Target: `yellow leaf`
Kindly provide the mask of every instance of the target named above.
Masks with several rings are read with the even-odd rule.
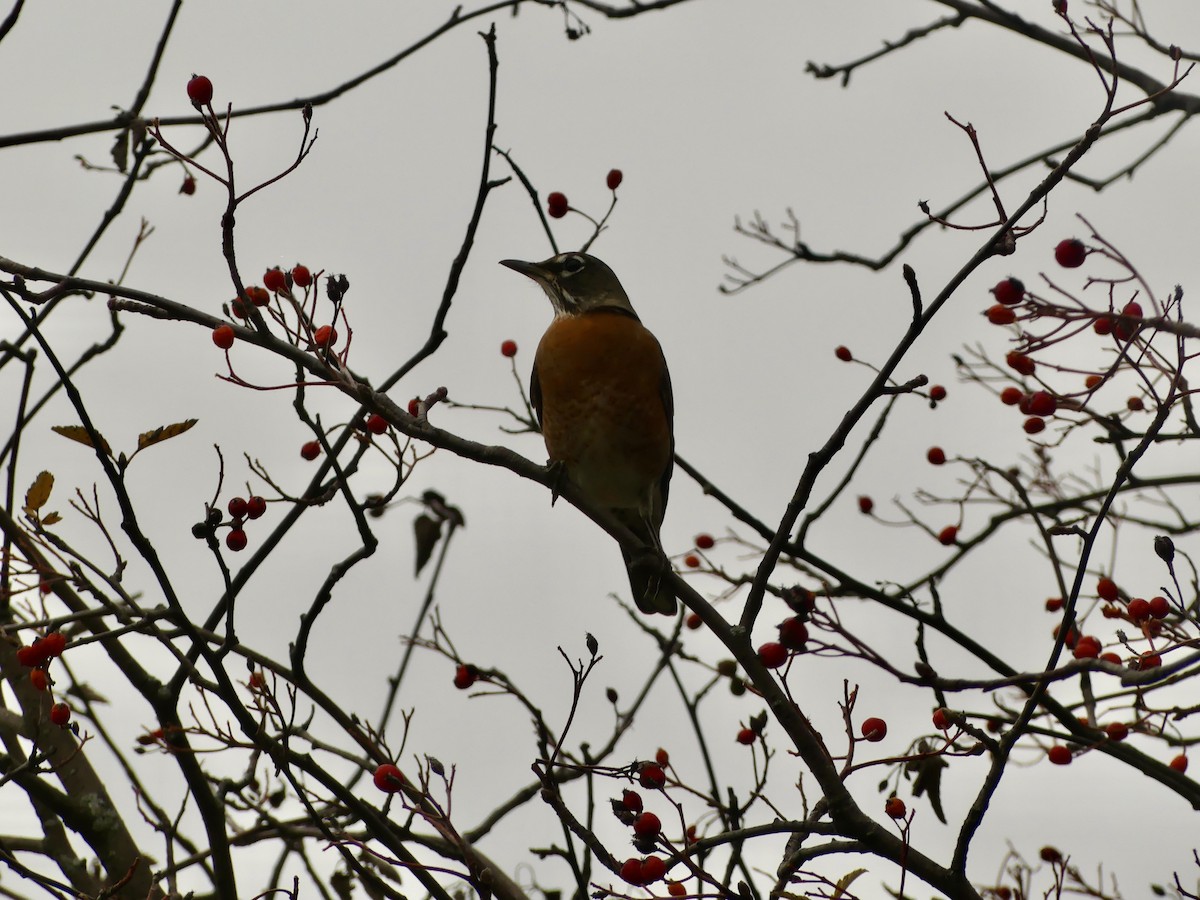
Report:
[[[41,471],[27,491],[25,498],[24,509],[27,515],[34,516],[39,509],[44,505],[49,498],[54,484],[54,476],[47,471]]]
[[[41,524],[44,526],[50,526],[56,524],[61,520],[61,516],[56,512],[51,512],[41,518]]]
[[[86,429],[81,426],[75,425],[70,425],[66,426],[52,426],[51,430],[65,437],[90,447],[94,447],[92,440]],[[105,455],[111,457],[111,450],[106,440],[100,435],[101,450]]]
[[[184,421],[160,427],[138,435],[138,451],[155,444],[172,438],[189,430],[197,423],[198,419],[189,419]]]
[[[860,868],[851,871],[838,880],[835,891],[831,896],[834,900],[838,900],[846,895],[845,892],[854,881],[866,871],[866,869]]]

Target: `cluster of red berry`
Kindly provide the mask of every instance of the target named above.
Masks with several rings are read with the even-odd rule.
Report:
[[[1170,635],[1171,619],[1182,620],[1183,610],[1173,610],[1171,602],[1164,596],[1156,596],[1150,599],[1124,596],[1112,577],[1104,576],[1097,579],[1096,595],[1101,602],[1100,611],[1103,618],[1122,621],[1133,626],[1149,644],[1149,648],[1126,659],[1113,650],[1105,650],[1102,639],[1093,635],[1082,634],[1074,626],[1065,634],[1064,643],[1076,660],[1097,659],[1136,671],[1154,670],[1162,665],[1161,647],[1156,648],[1155,641],[1166,632]],[[1069,746],[1054,744],[1047,750],[1049,762],[1059,765],[1068,765],[1077,754]],[[1102,729],[1107,740],[1122,741],[1129,735],[1130,725],[1119,720],[1104,724]],[[1178,754],[1167,763],[1174,771],[1185,772],[1188,762],[1186,754]],[[1064,607],[1062,597],[1051,597],[1044,602],[1047,612],[1057,613]],[[1115,636],[1112,647],[1129,647],[1130,635],[1122,631]],[[1057,638],[1061,629],[1056,625],[1052,635]],[[1081,720],[1081,724],[1088,725],[1088,720]],[[1134,728],[1144,727],[1135,722]]]
[[[622,865],[619,874],[626,883],[637,886],[644,886],[663,880],[667,870],[665,861],[652,853],[662,840],[662,822],[657,814],[644,810],[644,800],[637,791],[625,789],[620,798],[611,800],[612,812],[622,823],[632,828],[634,847],[644,856],[628,858]],[[662,790],[666,783],[665,769],[671,763],[666,749],[658,748],[654,761],[643,761],[636,766],[638,782],[645,789]],[[667,886],[671,896],[681,896],[685,891],[680,883],[674,882]],[[695,833],[689,829],[689,840]],[[663,843],[669,849],[670,843]]]
[[[547,195],[547,214],[553,218],[563,218],[571,208],[567,198],[564,193],[556,191]],[[606,176],[606,186],[614,193],[623,181],[623,172],[618,169],[611,169]]]
[[[996,303],[983,313],[992,324],[1011,325],[1021,318],[1034,319],[1046,314],[1049,308],[1038,298],[1029,293],[1021,279],[1009,277],[997,283],[991,290]],[[1058,396],[1045,389],[1030,391],[1011,385],[1001,390],[1000,399],[1006,405],[1015,407],[1024,415],[1023,430],[1030,435],[1041,433],[1046,428],[1046,421],[1064,407],[1079,408],[1078,403],[1063,396]],[[1145,311],[1137,301],[1131,300],[1117,311],[1091,315],[1091,328],[1097,335],[1113,337],[1123,343],[1132,340],[1142,328]],[[1077,268],[1083,265],[1091,251],[1081,240],[1073,238],[1060,241],[1054,252],[1057,263],[1065,268]],[[1006,354],[1006,364],[1021,376],[1032,377],[1038,366],[1028,352],[1013,350]],[[1085,380],[1085,392],[1093,392],[1104,383],[1106,377],[1092,373]],[[1132,412],[1145,410],[1145,402],[1140,396],[1132,396],[1126,402],[1126,408]]]
[[[43,636],[36,638],[32,644],[19,647],[16,654],[19,664],[30,669],[30,683],[37,692],[46,692],[53,683],[48,674],[48,668],[52,661],[62,655],[68,644],[66,636],[61,631],[52,631]],[[50,721],[57,726],[64,727],[70,722],[71,710],[67,703],[57,702],[50,707],[49,714]]]
[[[793,654],[804,653],[809,636],[805,618],[802,614],[786,619],[778,625],[778,639],[759,646],[757,652],[758,659],[765,668],[774,669],[783,666]]]
[[[266,511],[267,506],[264,498],[256,494],[248,498],[234,497],[228,503],[227,508],[232,520],[229,533],[226,535],[225,542],[228,549],[234,552],[239,552],[247,546],[248,540],[243,526],[246,520],[254,520],[260,518]]]

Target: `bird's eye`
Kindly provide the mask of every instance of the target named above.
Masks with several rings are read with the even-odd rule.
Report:
[[[584,266],[584,260],[579,255],[571,255],[563,262],[563,270],[565,274],[570,275],[579,272]]]

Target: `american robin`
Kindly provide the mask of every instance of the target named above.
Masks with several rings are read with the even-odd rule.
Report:
[[[603,261],[583,253],[569,252],[538,263],[503,259],[502,264],[533,279],[544,289],[554,307],[555,317],[537,346],[529,395],[540,423],[551,464],[560,465],[571,482],[595,504],[609,510],[649,547],[661,551],[660,534],[673,467],[673,398],[666,361],[657,339],[642,325],[616,275]],[[659,566],[622,548],[635,603],[643,613],[675,614],[676,601]]]

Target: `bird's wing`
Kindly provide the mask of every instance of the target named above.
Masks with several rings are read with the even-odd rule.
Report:
[[[664,408],[670,435],[670,454],[667,465],[660,479],[661,508],[659,512],[660,519],[664,515],[668,497],[669,483],[673,473],[675,444],[673,426],[673,416],[674,412],[673,393],[669,370],[663,355],[662,376],[660,387],[660,395]]]
[[[542,410],[543,412],[543,400],[536,360],[531,371],[529,393],[530,401],[535,413],[539,426],[541,426],[543,421]]]

